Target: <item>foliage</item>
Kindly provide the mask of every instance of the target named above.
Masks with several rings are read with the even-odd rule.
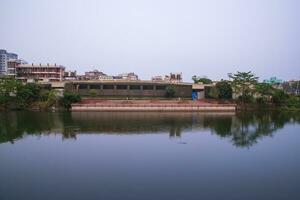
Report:
[[[214,87],[211,87],[209,93],[209,97],[214,99],[218,99],[219,97],[219,92],[218,88]]]
[[[281,90],[277,89],[277,91],[276,89],[272,95],[272,102],[277,105],[283,105],[286,101],[288,97],[284,92],[285,91]]]
[[[53,90],[49,90],[51,91],[47,91],[41,96],[43,101],[46,102],[48,107],[52,106],[58,102],[59,98],[57,94],[57,91]]]
[[[68,109],[70,108],[72,103],[80,102],[81,100],[81,99],[80,95],[71,93],[64,93],[64,95],[62,99],[63,106]]]
[[[233,91],[234,91],[235,95],[237,95],[239,100],[243,103],[245,103],[250,102],[255,91],[255,86],[257,83],[258,77],[257,77],[250,71],[248,72],[237,72],[237,73],[232,75],[231,73],[229,76],[232,80],[233,79],[231,83]]]
[[[299,109],[300,107],[300,97],[298,96],[291,95],[286,101],[286,105],[290,108],[294,108]]]
[[[258,93],[262,96],[271,96],[273,93],[274,89],[270,84],[264,83],[257,83],[255,88],[257,93]]]
[[[20,107],[24,107],[28,106],[28,104],[38,100],[39,98],[40,89],[38,85],[37,84],[29,83],[24,85],[22,84],[21,84],[18,86],[16,95],[17,101]]]
[[[1,79],[0,80],[0,104],[6,106],[10,104],[14,104],[14,106],[23,108],[27,106],[31,103],[38,100],[39,98],[40,88],[38,85],[31,83],[26,84],[22,84],[20,81],[10,78],[3,78]]]
[[[92,89],[89,91],[90,96],[92,97],[96,97],[97,95],[97,94],[96,90]]]
[[[192,79],[194,82],[195,83],[211,84],[212,82],[212,80],[207,78],[199,77],[198,78],[195,74],[192,78]]]
[[[176,92],[176,88],[172,85],[170,85],[166,87],[166,97],[170,98],[174,97]]]
[[[5,78],[1,78],[0,81],[0,104],[5,105],[12,101],[15,97],[17,92],[17,87],[18,89],[21,85],[21,83],[14,80],[15,79]]]
[[[231,99],[232,97],[232,89],[230,83],[227,81],[223,80],[221,81],[216,84],[216,88],[218,89],[219,94],[219,98],[222,99]]]

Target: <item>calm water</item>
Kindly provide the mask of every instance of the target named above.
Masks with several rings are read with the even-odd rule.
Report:
[[[205,113],[199,114],[191,113],[59,113],[1,112],[0,117],[0,200],[27,199],[31,200],[90,199],[139,199],[181,199],[240,199],[263,199],[300,199],[300,114],[284,113]]]

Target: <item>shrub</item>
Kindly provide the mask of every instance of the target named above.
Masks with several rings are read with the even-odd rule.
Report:
[[[170,85],[171,86],[167,86],[166,89],[166,97],[171,98],[175,96],[176,90],[174,86]]]
[[[62,99],[63,105],[64,107],[68,109],[71,108],[71,104],[73,103],[80,102],[81,100],[81,99],[80,95],[71,93],[64,93],[64,95]]]
[[[221,81],[216,84],[216,88],[218,89],[219,93],[219,98],[222,99],[232,99],[232,90],[231,85],[227,82],[229,81],[223,81],[225,80]]]
[[[211,87],[209,94],[210,98],[217,99],[218,99],[220,94],[218,88],[216,87]]]
[[[90,96],[92,97],[96,97],[97,95],[97,94],[96,90],[92,89],[89,91]]]
[[[275,90],[273,94],[272,95],[272,102],[275,104],[279,105],[283,105],[286,101],[288,97],[284,92],[283,90]]]

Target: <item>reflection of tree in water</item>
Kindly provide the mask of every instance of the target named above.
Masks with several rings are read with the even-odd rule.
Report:
[[[53,127],[61,127],[61,121],[57,118],[53,116],[53,113],[45,113],[23,112],[6,112],[0,114],[0,143],[9,142],[13,143],[17,139],[19,139],[29,134],[49,134],[53,133]]]
[[[211,129],[217,134],[222,137],[231,137],[233,144],[239,147],[249,147],[257,143],[257,140],[262,137],[268,136],[272,137],[276,130],[283,128],[286,123],[291,122],[299,122],[299,114],[294,113],[276,112],[265,113],[259,112],[240,112],[242,113],[237,113],[236,117],[229,119],[223,119],[211,120],[208,124]]]
[[[272,136],[278,128],[283,128],[286,123],[300,123],[300,113],[270,112],[271,113],[248,112],[234,114],[200,113],[107,113],[91,112],[85,113],[81,112],[75,113],[66,112],[62,113],[21,112],[8,112],[0,114],[0,143],[9,142],[13,143],[16,140],[30,134],[43,135],[58,133],[62,135],[62,139],[76,139],[76,134],[85,134],[94,133],[99,134],[103,133],[108,134],[153,134],[168,133],[170,137],[181,137],[181,133],[189,129],[199,130],[204,129],[209,129],[219,136],[226,138],[230,138],[235,146],[240,147],[249,147],[255,144],[259,138],[267,136]]]

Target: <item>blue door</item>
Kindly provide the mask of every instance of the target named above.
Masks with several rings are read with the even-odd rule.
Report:
[[[198,98],[198,92],[196,91],[192,91],[192,98],[193,100],[197,100]]]

